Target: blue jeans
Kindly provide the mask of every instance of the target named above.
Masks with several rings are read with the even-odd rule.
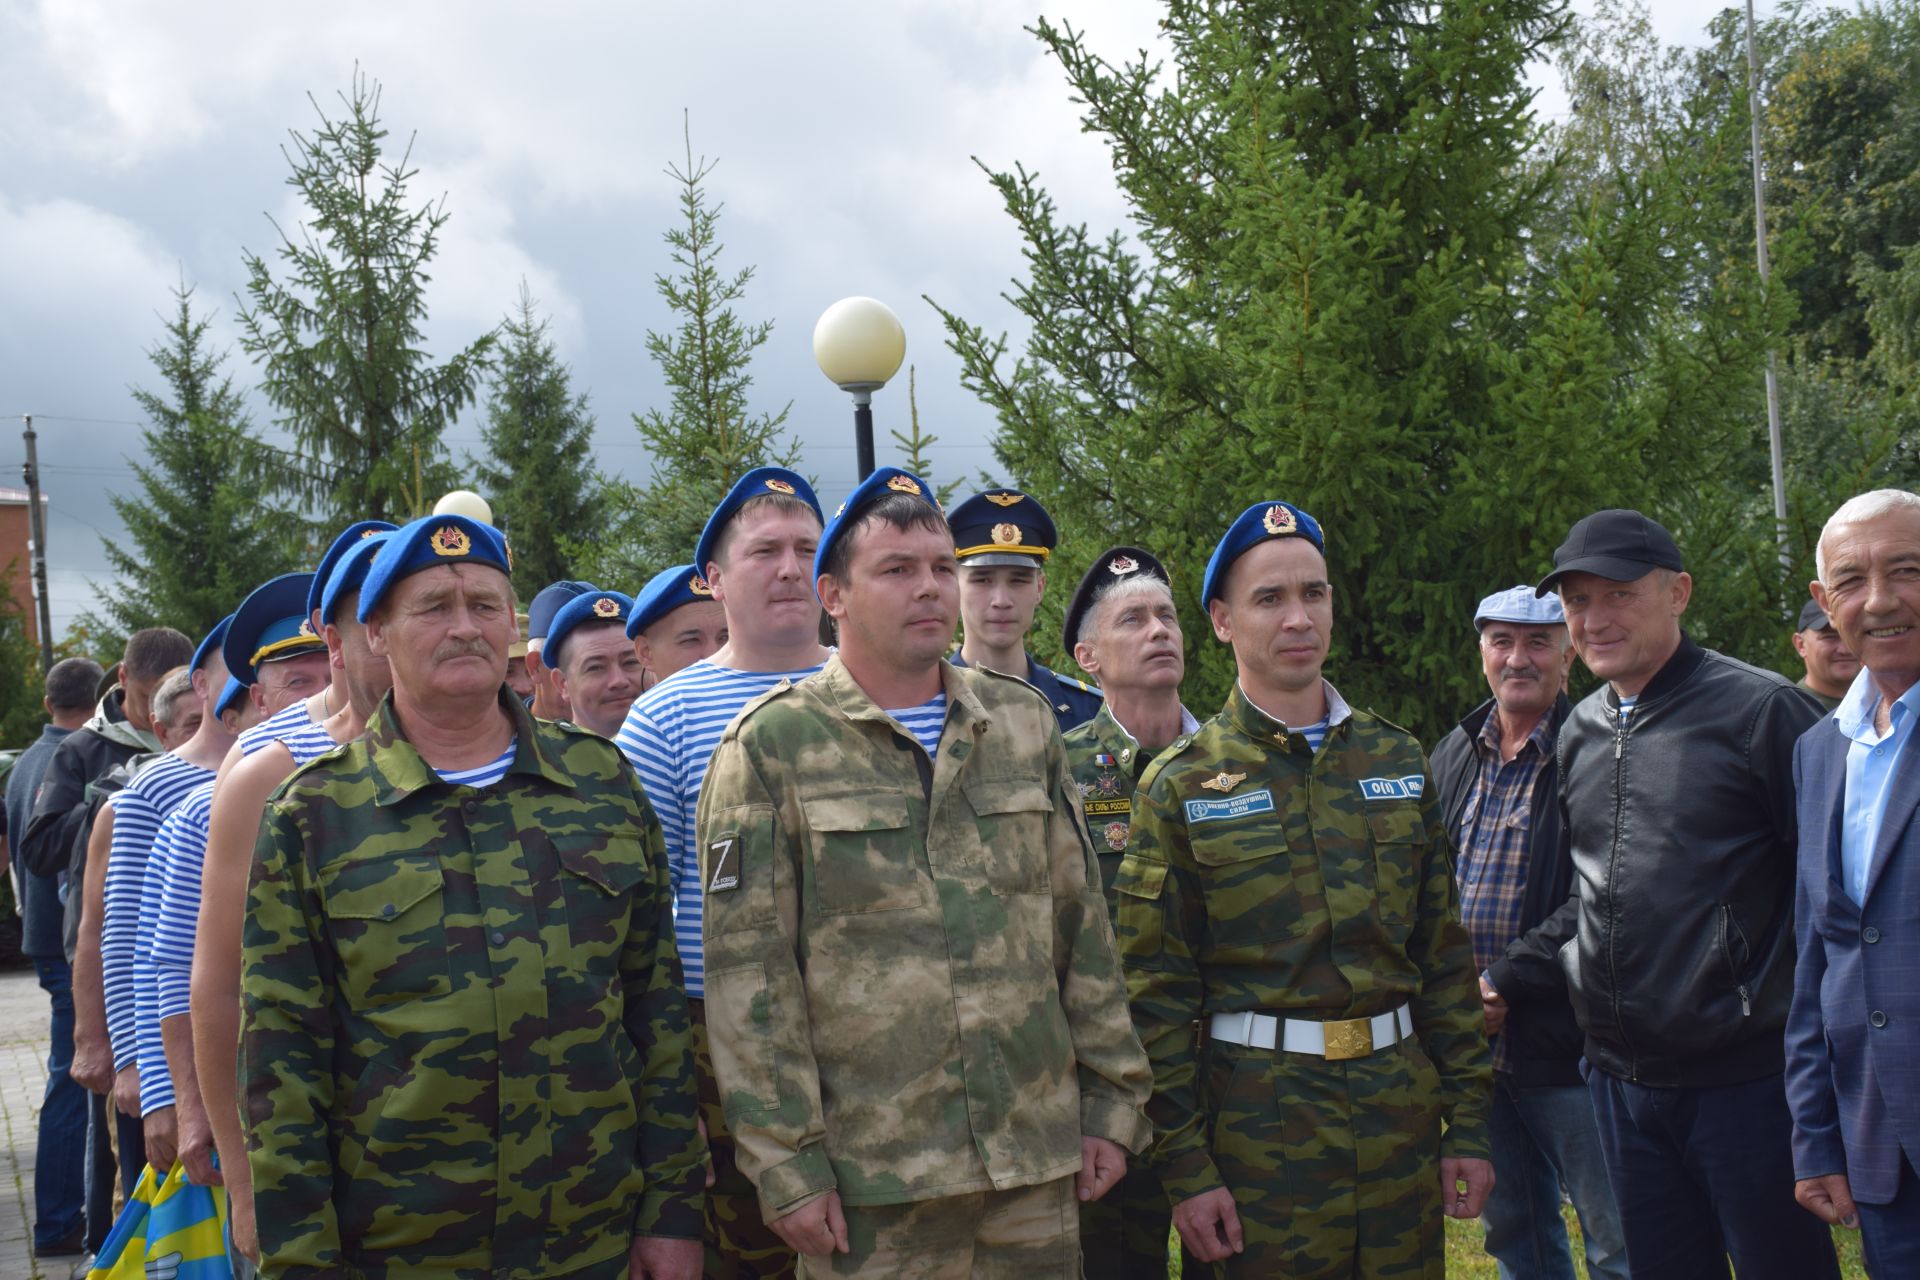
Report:
[[[1517,1088],[1508,1074],[1496,1074],[1491,1121],[1491,1148],[1496,1180],[1484,1212],[1485,1249],[1496,1260],[1501,1280],[1576,1280],[1561,1208],[1561,1188],[1564,1183],[1580,1221],[1589,1276],[1597,1280],[1627,1280],[1625,1249],[1618,1214],[1607,1177],[1592,1101],[1584,1085]]]
[[[1840,1274],[1828,1227],[1796,1202],[1790,1146],[1791,1123],[1781,1073],[1728,1086],[1657,1088],[1631,1083],[1595,1069],[1587,1075],[1634,1280],[1727,1280],[1729,1259],[1741,1280],[1839,1280]]]
[[[87,1123],[87,1093],[69,1074],[73,1056],[74,1006],[71,991],[71,970],[63,957],[33,957],[39,984],[51,999],[51,1046],[47,1063],[48,1076],[38,1127],[34,1181],[35,1215],[33,1238],[35,1248],[50,1247],[83,1225],[85,1202],[83,1155]]]

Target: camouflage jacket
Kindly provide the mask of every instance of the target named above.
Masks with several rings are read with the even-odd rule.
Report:
[[[1223,711],[1201,727],[1182,750],[1170,749],[1152,762],[1134,795],[1131,841],[1116,878],[1118,936],[1137,1028],[1154,1068],[1154,1162],[1175,1202],[1223,1184],[1208,1151],[1208,1130],[1196,1075],[1195,1020],[1220,1012],[1258,1011],[1326,1020],[1378,1015],[1410,1003],[1415,1034],[1439,1075],[1445,1155],[1486,1158],[1492,1074],[1469,936],[1459,920],[1450,860],[1435,797],[1425,788],[1425,755],[1410,734],[1362,710],[1336,720],[1317,753],[1246,699],[1237,684]]]
[[[834,1188],[850,1205],[888,1204],[1045,1182],[1079,1170],[1082,1135],[1106,1137],[1136,1152],[1146,1145],[1148,1070],[1129,1018],[1107,914],[1053,711],[1024,681],[941,664],[949,710],[936,762],[870,699],[835,656],[820,674],[750,702],[717,746],[700,798],[697,820],[705,895],[706,1008],[715,1072],[742,1168],[754,1181],[770,1219]]]
[[[240,1071],[264,1272],[278,1277],[341,1276],[544,1277],[614,1261],[636,1234],[701,1237],[705,1146],[698,1135],[690,1031],[671,928],[662,833],[635,776],[611,744],[584,732],[533,720],[513,697],[501,701],[517,725],[517,751],[507,776],[486,789],[443,783],[402,735],[389,699],[369,722],[366,734],[297,770],[271,799],[261,828],[245,927]]]
[[[1113,883],[1130,836],[1131,804],[1136,784],[1155,754],[1141,750],[1136,740],[1118,722],[1104,702],[1092,719],[1064,733],[1064,741],[1070,769],[1080,792],[1090,837],[1098,859],[1103,886],[1113,908]],[[1168,749],[1182,749],[1198,726],[1183,706],[1181,735]]]

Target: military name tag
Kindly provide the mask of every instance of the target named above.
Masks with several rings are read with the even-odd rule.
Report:
[[[712,858],[713,873],[707,891],[711,893],[738,889],[739,879],[735,838],[730,837],[713,842],[709,851]]]
[[[1255,814],[1273,812],[1274,804],[1270,790],[1263,789],[1256,792],[1215,800],[1189,800],[1183,803],[1188,824],[1238,818]]]
[[[1085,801],[1085,811],[1090,815],[1100,815],[1130,813],[1131,804],[1128,799],[1121,798],[1117,799],[1099,799]]]
[[[1357,783],[1364,801],[1381,801],[1419,799],[1424,793],[1424,775],[1411,775],[1398,778],[1363,778]]]

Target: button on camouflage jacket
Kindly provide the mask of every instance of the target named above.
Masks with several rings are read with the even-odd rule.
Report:
[[[1081,1135],[1106,1137],[1136,1152],[1146,1143],[1147,1066],[1130,1023],[1105,906],[1052,708],[1021,680],[941,664],[949,711],[935,762],[866,695],[835,656],[820,674],[750,703],[719,743],[704,784],[697,813],[705,899],[706,1006],[716,1075],[740,1158],[771,1218],[833,1188],[850,1204],[888,1204],[1033,1184],[1078,1172]]]
[[[514,698],[501,699],[517,726],[517,751],[507,776],[486,789],[443,783],[401,734],[389,700],[370,721],[366,735],[297,770],[270,801],[259,841],[244,938],[241,1080],[265,1273],[285,1278],[322,1275],[546,1277],[623,1257],[635,1234],[700,1237],[705,1149],[697,1132],[690,1032],[672,933],[661,830],[634,774],[611,744],[584,732],[531,719]]]
[[[1438,1072],[1447,1156],[1487,1158],[1491,1071],[1469,936],[1459,921],[1454,882],[1436,799],[1425,786],[1425,757],[1412,735],[1362,710],[1330,727],[1318,753],[1250,703],[1236,685],[1223,711],[1201,727],[1182,750],[1171,749],[1151,763],[1134,796],[1131,839],[1116,880],[1117,930],[1136,1023],[1154,1070],[1154,1161],[1175,1201],[1223,1185],[1207,1149],[1207,1128],[1197,1075],[1194,1021],[1219,1012],[1263,1011],[1322,1020],[1377,1016],[1410,1003],[1416,1038]]]

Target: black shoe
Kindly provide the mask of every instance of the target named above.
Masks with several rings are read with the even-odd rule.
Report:
[[[85,1228],[83,1223],[55,1242],[45,1245],[36,1245],[34,1249],[35,1257],[45,1257],[76,1256],[86,1252],[84,1245],[85,1239]]]
[[[76,1264],[69,1274],[69,1280],[83,1280],[94,1268],[96,1261],[96,1255],[89,1252]]]

